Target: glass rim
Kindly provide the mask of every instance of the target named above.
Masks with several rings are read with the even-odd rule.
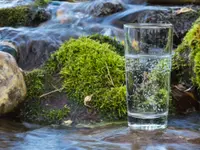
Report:
[[[126,23],[128,24],[124,24],[124,28],[140,28],[149,29],[164,28],[171,28],[174,26],[172,24],[158,23]]]

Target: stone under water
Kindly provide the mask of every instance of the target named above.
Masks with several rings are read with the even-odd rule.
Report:
[[[10,112],[15,108],[23,101],[26,94],[26,86],[25,84],[23,75],[21,70],[18,66],[13,56],[9,54],[4,52],[0,52],[0,115],[3,115]]]

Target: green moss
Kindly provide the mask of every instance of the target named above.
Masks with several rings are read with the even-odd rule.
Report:
[[[114,51],[116,51],[119,55],[124,56],[124,46],[118,41],[108,36],[104,36],[99,34],[93,34],[95,35],[88,36],[88,38],[92,39],[101,43],[107,43],[113,47],[114,47]]]
[[[52,0],[35,0],[34,5],[37,7],[43,7],[48,5],[51,1]]]
[[[37,98],[41,95],[43,94],[44,90],[44,83],[45,75],[44,70],[38,69],[36,69],[30,72],[26,72],[25,75],[25,82],[27,86],[27,94],[26,98],[28,99]]]
[[[181,45],[175,50],[175,54],[173,58],[173,71],[176,71],[177,75],[177,78],[179,78],[179,82],[183,82],[187,83],[193,81],[193,83],[198,85],[199,87],[200,85],[197,81],[199,77],[198,70],[198,68],[195,68],[199,65],[195,63],[199,62],[198,61],[198,55],[196,58],[196,56],[200,49],[200,28],[199,19],[197,19],[193,26],[188,32],[185,37]]]
[[[50,109],[42,105],[43,101],[46,101],[43,99],[29,99],[23,104],[23,108],[21,108],[21,113],[20,115],[21,119],[22,119],[29,122],[41,124],[45,125],[50,124],[60,124],[65,117],[68,117],[70,110],[70,108],[66,105],[65,104],[62,108],[56,109],[52,108]]]
[[[30,14],[30,8],[27,6],[18,6],[20,7],[10,8],[1,8],[0,11],[0,26],[15,26],[26,25],[30,23],[29,21],[30,19],[29,20]]]
[[[200,86],[200,52],[198,52],[195,57],[194,61],[195,63],[194,67],[194,71],[196,76],[197,77],[192,80],[198,85],[199,88]]]
[[[91,100],[87,104],[91,109],[95,111],[104,118],[120,119],[126,117],[126,107],[125,92],[126,90],[124,85],[125,83],[125,65],[124,58],[115,52],[115,47],[112,46],[106,43],[102,44],[89,38],[83,37],[76,40],[72,39],[61,46],[59,50],[54,53],[41,69],[34,70],[27,74],[26,75],[26,81],[28,89],[27,102],[26,106],[22,111],[25,117],[23,118],[32,118],[32,120],[38,122],[38,118],[49,118],[41,120],[49,120],[48,123],[52,122],[51,120],[62,120],[65,115],[63,115],[63,110],[50,110],[46,114],[46,108],[41,105],[52,96],[50,95],[55,95],[55,93],[51,94],[46,97],[40,98],[43,94],[55,90],[55,87],[59,87],[69,100],[73,103],[75,103],[85,108],[84,101],[87,96],[92,95]],[[70,113],[66,109],[65,113],[66,112]]]
[[[126,101],[125,96],[126,98],[126,86],[119,86],[121,87],[116,87],[109,89],[111,90],[99,91],[102,93],[97,93],[95,97],[94,95],[94,99],[97,99],[97,101],[93,101],[92,103],[94,107],[98,109],[99,113],[100,111],[102,115],[109,119],[112,118],[113,120],[118,119],[124,118],[128,115],[126,115],[127,111]]]
[[[66,105],[61,109],[53,109],[45,111],[43,115],[46,119],[47,120],[43,122],[54,123],[60,123],[63,119],[63,118],[67,117],[68,113],[69,115],[70,110],[68,106]]]
[[[54,90],[52,86],[52,85],[56,86],[57,82],[55,81],[51,75],[47,74],[47,71],[44,69],[35,69],[33,70],[25,73],[25,80],[27,87],[27,94],[25,104],[24,102],[21,108],[20,115],[20,116],[23,120],[36,123],[43,124],[56,124],[61,123],[62,120],[69,115],[70,110],[68,106],[64,104],[64,106],[59,108],[49,107],[47,106],[49,102],[48,101],[49,98],[51,98],[51,95],[50,95],[46,97],[41,95],[43,95],[53,90]]]
[[[78,99],[82,101],[84,97],[88,95],[93,94],[102,88],[108,90],[113,87],[117,87],[123,84],[125,79],[124,78],[124,59],[118,55],[110,49],[110,45],[106,44],[100,44],[92,40],[86,38],[82,38],[78,40],[72,40],[64,44],[61,48],[56,54],[59,62],[63,62],[64,67],[61,70],[61,75],[64,80],[64,84],[63,85],[66,89],[68,94],[72,95]],[[69,58],[63,60],[64,55]]]
[[[17,27],[18,26],[33,26],[37,25],[42,22],[47,21],[50,17],[45,11],[40,9],[34,8],[30,6],[16,6],[18,7],[10,8],[1,8],[0,11],[0,27],[7,26]]]
[[[69,98],[75,100],[82,104],[84,103],[84,98],[92,94],[93,95],[92,100],[93,106],[94,104],[95,109],[103,111],[108,113],[112,113],[112,111],[106,111],[108,110],[112,110],[111,106],[113,106],[119,103],[119,101],[123,101],[125,105],[125,94],[123,100],[112,96],[109,100],[111,104],[110,105],[106,105],[108,108],[101,109],[104,102],[107,98],[107,92],[113,91],[113,88],[117,88],[123,86],[125,81],[125,69],[124,58],[117,54],[112,46],[106,43],[105,44],[101,44],[95,41],[84,37],[77,40],[71,40],[63,44],[61,47],[52,57],[54,60],[56,57],[56,62],[60,62],[57,65],[61,67],[60,72],[61,77],[63,80],[63,86],[65,89],[67,94]],[[119,106],[115,109],[123,109],[118,111],[122,114],[115,114],[115,117],[124,117],[125,114],[120,112],[124,112],[124,107]],[[124,95],[122,93],[118,93],[115,89],[116,94]],[[125,92],[122,89],[121,92]]]
[[[179,47],[177,48],[173,57],[173,61],[172,68],[174,70],[182,70],[181,73],[184,69],[185,68],[189,67],[189,59],[188,54],[190,50],[189,46],[188,45],[184,43],[184,44],[179,45]]]

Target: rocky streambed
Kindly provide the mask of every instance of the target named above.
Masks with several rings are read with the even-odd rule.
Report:
[[[126,118],[124,123],[110,123],[107,125],[99,117],[94,110],[91,110],[84,106],[80,107],[75,106],[71,107],[70,115],[66,117],[63,113],[69,114],[69,110],[67,105],[72,106],[68,101],[67,96],[63,93],[57,78],[50,82],[47,74],[40,70],[36,70],[26,81],[29,85],[34,85],[33,87],[37,94],[44,99],[38,101],[31,97],[31,101],[27,101],[24,105],[26,109],[22,115],[24,120],[35,122],[45,122],[44,118],[48,116],[47,124],[56,123],[62,123],[62,125],[41,126],[24,122],[16,121],[5,119],[0,119],[0,149],[97,149],[178,149],[191,149],[198,150],[200,143],[200,125],[200,117],[198,112],[189,115],[175,116],[170,117],[168,130],[162,131],[145,133],[141,132],[130,132],[127,127]],[[28,15],[22,17],[22,20],[16,20],[6,24],[8,19],[4,17],[4,23],[0,28],[0,50],[13,50],[17,51],[16,59],[19,65],[25,72],[42,66],[48,59],[52,53],[59,49],[63,42],[72,38],[77,38],[81,36],[87,36],[96,33],[112,37],[114,37],[122,43],[124,38],[123,28],[123,24],[132,22],[135,23],[172,23],[174,26],[174,50],[181,43],[188,30],[192,27],[193,22],[199,17],[199,6],[192,5],[176,6],[147,5],[146,1],[123,0],[119,1],[115,0],[110,1],[102,0],[95,1],[73,2],[67,2],[53,1],[44,7],[27,7],[20,7],[21,12],[28,11]],[[187,113],[192,111],[199,110],[198,89],[186,81],[184,84],[180,83],[176,83],[178,78],[173,79],[172,92],[179,112]],[[19,1],[21,0],[7,1],[0,1],[0,8],[25,5],[30,5],[33,1]],[[53,83],[50,88],[48,87],[44,93],[40,93],[40,88],[44,85],[39,81],[44,81],[47,83]],[[43,111],[39,104],[54,110],[49,112]],[[110,41],[106,38],[109,42],[121,49],[121,44]],[[188,59],[189,52],[184,52],[185,60],[188,64]],[[39,96],[34,93],[27,92],[33,96]],[[191,42],[188,38],[186,45]],[[9,11],[4,12],[6,16]],[[48,95],[55,93],[52,97]],[[119,89],[123,92],[123,87]],[[188,70],[183,67],[182,70]],[[11,12],[15,14],[15,10]],[[59,108],[63,108],[61,112]],[[97,122],[94,126],[93,122]],[[17,113],[14,113],[15,118]]]

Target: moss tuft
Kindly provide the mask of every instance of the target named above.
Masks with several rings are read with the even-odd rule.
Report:
[[[121,87],[116,87],[109,89],[111,90],[106,90],[102,93],[97,93],[96,97],[93,98],[98,100],[93,102],[92,103],[96,109],[97,108],[99,112],[101,112],[102,115],[109,119],[112,118],[113,120],[118,119],[125,118],[126,116],[127,110],[126,101],[125,96],[126,98],[126,86],[119,86]]]
[[[25,75],[25,82],[27,86],[27,94],[26,98],[28,99],[37,98],[42,94],[43,94],[44,90],[44,81],[45,77],[44,74],[45,76],[44,70],[38,69],[36,69],[30,72],[26,72]]]
[[[61,108],[57,109],[53,108],[49,109],[50,108],[45,107],[42,105],[43,101],[46,101],[43,99],[29,99],[23,104],[23,108],[21,109],[21,113],[20,115],[21,119],[22,119],[29,122],[41,124],[45,125],[52,124],[60,124],[63,120],[63,119],[69,115],[70,109],[67,105],[65,105]]]
[[[30,23],[29,20],[30,22],[29,16],[30,18],[29,14],[30,16],[30,10],[28,6],[18,6],[20,7],[10,8],[1,8],[0,11],[0,26],[18,26],[30,24]]]
[[[194,24],[192,28],[189,30],[184,39],[181,45],[175,50],[175,54],[173,58],[173,64],[172,68],[174,72],[175,70],[177,75],[177,78],[179,78],[179,82],[190,83],[190,85],[193,80],[193,83],[198,85],[200,88],[200,84],[198,83],[197,82],[199,74],[198,73],[198,68],[196,68],[198,65],[198,58],[197,53],[199,52],[200,48],[200,25],[198,19]]]
[[[42,22],[47,21],[50,17],[50,15],[48,13],[41,9],[34,8],[30,6],[16,6],[18,7],[10,8],[1,8],[0,11],[0,27],[7,26],[17,27],[18,26],[35,26]]]
[[[60,68],[60,74],[63,81],[63,86],[69,98],[77,101],[83,105],[85,97],[92,94],[92,103],[97,110],[102,110],[99,112],[106,112],[112,114],[116,117],[120,118],[126,114],[124,113],[125,99],[124,90],[117,91],[112,89],[118,88],[124,85],[125,79],[125,69],[124,58],[117,54],[112,46],[106,43],[100,45],[100,43],[85,37],[75,40],[73,39],[63,44],[59,50],[52,56],[52,59],[57,61]],[[109,91],[113,94],[114,90],[116,95],[124,95],[124,98],[110,97],[109,99],[110,105],[106,105],[102,108],[102,104],[107,100]],[[113,110],[112,106],[116,106],[115,109],[120,113],[113,114]],[[124,103],[124,105],[119,106],[118,103]],[[58,70],[58,68],[55,69],[53,66],[54,70]]]
[[[34,5],[34,6],[39,7],[43,7],[48,5],[51,1],[52,0],[35,0]]]
[[[200,86],[200,52],[198,52],[195,57],[194,61],[195,63],[194,67],[194,71],[196,76],[196,78],[192,80],[198,85],[199,88]]]

